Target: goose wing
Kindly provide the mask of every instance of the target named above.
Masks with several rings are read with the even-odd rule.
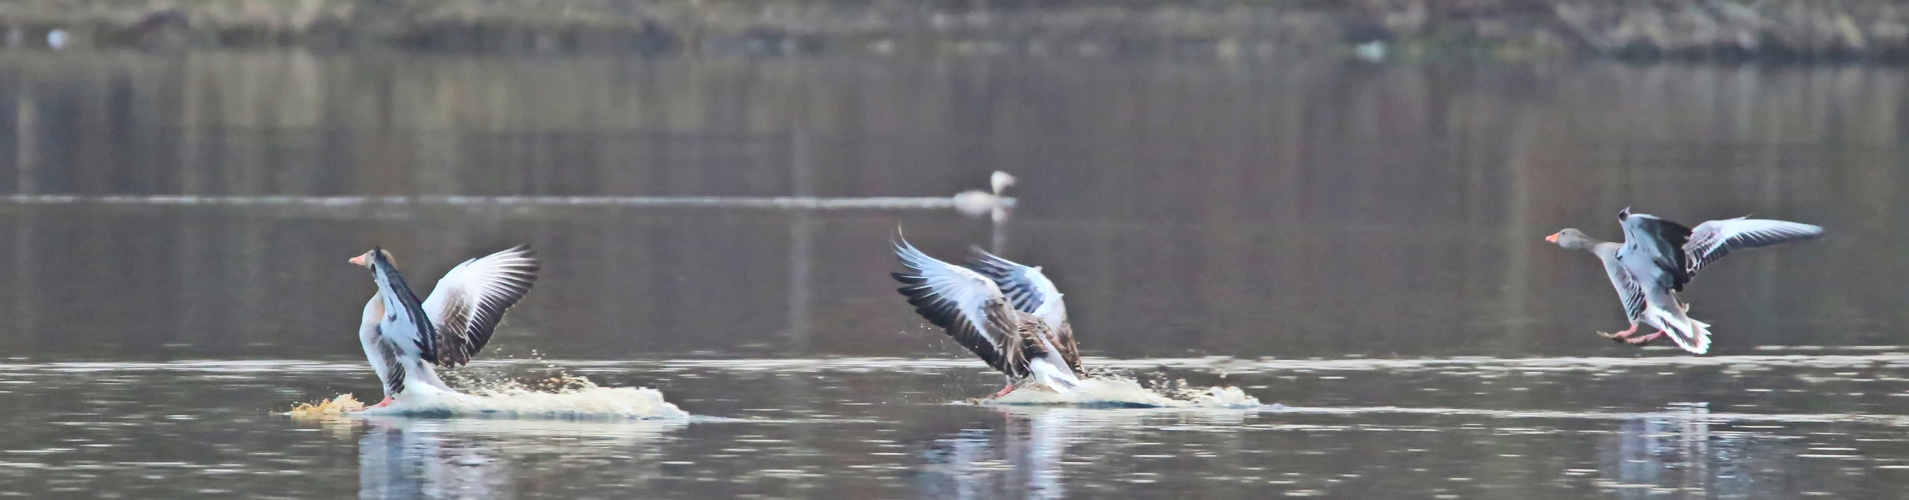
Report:
[[[1687,274],[1694,277],[1698,270],[1720,259],[1732,251],[1769,246],[1782,243],[1812,239],[1821,236],[1824,231],[1820,226],[1785,221],[1764,219],[1739,218],[1707,221],[1694,228],[1683,248],[1687,256]]]
[[[1012,377],[1027,376],[1024,342],[1017,327],[1018,313],[993,281],[974,271],[929,257],[898,237],[893,250],[910,272],[891,274],[895,279],[905,285],[898,290],[923,318],[944,329],[951,338],[981,358],[992,367]]]
[[[1640,286],[1653,285],[1682,292],[1683,285],[1689,281],[1688,267],[1688,257],[1683,248],[1691,233],[1690,229],[1677,223],[1646,214],[1633,214],[1625,218],[1622,222],[1626,237],[1625,246],[1619,251],[1618,258],[1630,271],[1633,279],[1643,280]]]
[[[1628,272],[1621,272],[1613,275],[1613,283],[1619,294],[1628,320],[1633,324],[1642,324],[1647,304],[1645,297],[1644,290],[1633,280]]]
[[[533,285],[540,267],[534,251],[525,244],[489,255],[465,261],[452,269],[440,280],[422,306],[433,322],[437,330],[436,354],[440,365],[449,367],[465,364],[486,345],[506,310],[522,299]]]
[[[375,248],[371,253],[374,280],[381,289],[380,299],[384,301],[384,317],[379,325],[379,333],[382,339],[403,354],[418,356],[427,361],[437,362],[438,342],[434,326],[415,294],[382,249]]]
[[[1052,281],[1045,276],[1040,267],[1032,267],[1013,262],[978,248],[973,248],[974,257],[962,265],[988,278],[996,284],[1003,294],[1017,310],[1037,315],[1048,321],[1050,325],[1057,326],[1067,321],[1062,295]]]
[[[1068,318],[1062,294],[1051,280],[1045,276],[1040,267],[1023,265],[1000,257],[977,247],[972,249],[973,257],[962,265],[992,280],[1017,310],[1034,315],[1046,322],[1049,328],[1045,332],[1050,336],[1049,340],[1070,368],[1077,374],[1083,373],[1077,347]]]

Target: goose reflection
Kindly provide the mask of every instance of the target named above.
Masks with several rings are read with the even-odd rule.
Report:
[[[661,454],[655,445],[686,424],[681,421],[591,422],[462,419],[458,420],[434,420],[387,417],[362,418],[368,432],[359,439],[359,497],[363,499],[430,498],[482,499],[514,496],[510,487],[520,465],[531,455],[558,456],[565,460],[597,460],[612,456],[629,456],[637,469],[617,468],[615,474],[628,480],[659,476],[653,469]]]
[[[1643,415],[1623,421],[1615,435],[1606,438],[1600,447],[1600,461],[1604,476],[1623,484],[1681,488],[1687,491],[1701,491],[1712,495],[1731,496],[1755,491],[1752,470],[1765,460],[1776,458],[1766,453],[1756,453],[1760,449],[1746,432],[1712,429],[1722,421],[1710,416],[1706,403],[1675,403],[1664,412]],[[1645,498],[1653,495],[1652,488],[1620,488],[1613,491],[1621,498]]]
[[[1080,414],[1079,410],[1055,409],[1037,412],[1000,411],[1005,424],[999,428],[962,429],[952,437],[936,440],[924,454],[927,463],[921,470],[918,485],[924,497],[954,499],[1009,497],[1028,498],[1063,498],[1061,459]]]
[[[921,497],[953,499],[995,498],[1066,498],[1064,487],[1065,467],[1082,467],[1080,460],[1063,464],[1068,447],[1093,440],[1113,450],[1139,440],[1125,439],[1159,425],[1197,425],[1237,427],[1247,418],[1249,412],[1226,410],[1117,410],[1038,407],[997,407],[1003,423],[997,427],[963,429],[946,438],[936,439],[922,455],[926,463],[917,472],[916,483]]]

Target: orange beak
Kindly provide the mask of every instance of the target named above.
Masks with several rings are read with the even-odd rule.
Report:
[[[1557,243],[1558,237],[1559,237],[1558,233],[1553,233],[1553,234],[1546,236],[1545,238],[1546,242]]]
[[[360,255],[349,260],[350,263],[360,266],[366,266],[366,259],[365,255]]]

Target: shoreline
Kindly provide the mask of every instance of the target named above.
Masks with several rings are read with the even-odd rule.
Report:
[[[1748,4],[1723,1],[1660,1],[1645,5],[1577,0],[1377,1],[1352,4],[1290,0],[1242,0],[1188,4],[1150,0],[1033,2],[1026,0],[971,0],[936,2],[893,0],[609,0],[490,2],[479,0],[175,0],[168,2],[62,0],[24,0],[0,4],[0,40],[10,47],[175,49],[192,47],[352,49],[369,48],[498,53],[721,53],[771,55],[824,53],[1085,56],[1159,55],[1234,58],[1299,53],[1337,53],[1369,60],[1480,59],[1513,60],[1585,55],[1639,61],[1909,61],[1909,0]]]

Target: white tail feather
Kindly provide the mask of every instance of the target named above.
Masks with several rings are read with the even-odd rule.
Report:
[[[1036,381],[1059,393],[1066,393],[1080,385],[1080,380],[1072,374],[1070,370],[1056,366],[1043,359],[1035,359],[1029,365],[1032,376]]]
[[[1660,329],[1680,347],[1692,354],[1705,354],[1710,344],[1709,324],[1661,308],[1651,307],[1646,313],[1650,324]]]

